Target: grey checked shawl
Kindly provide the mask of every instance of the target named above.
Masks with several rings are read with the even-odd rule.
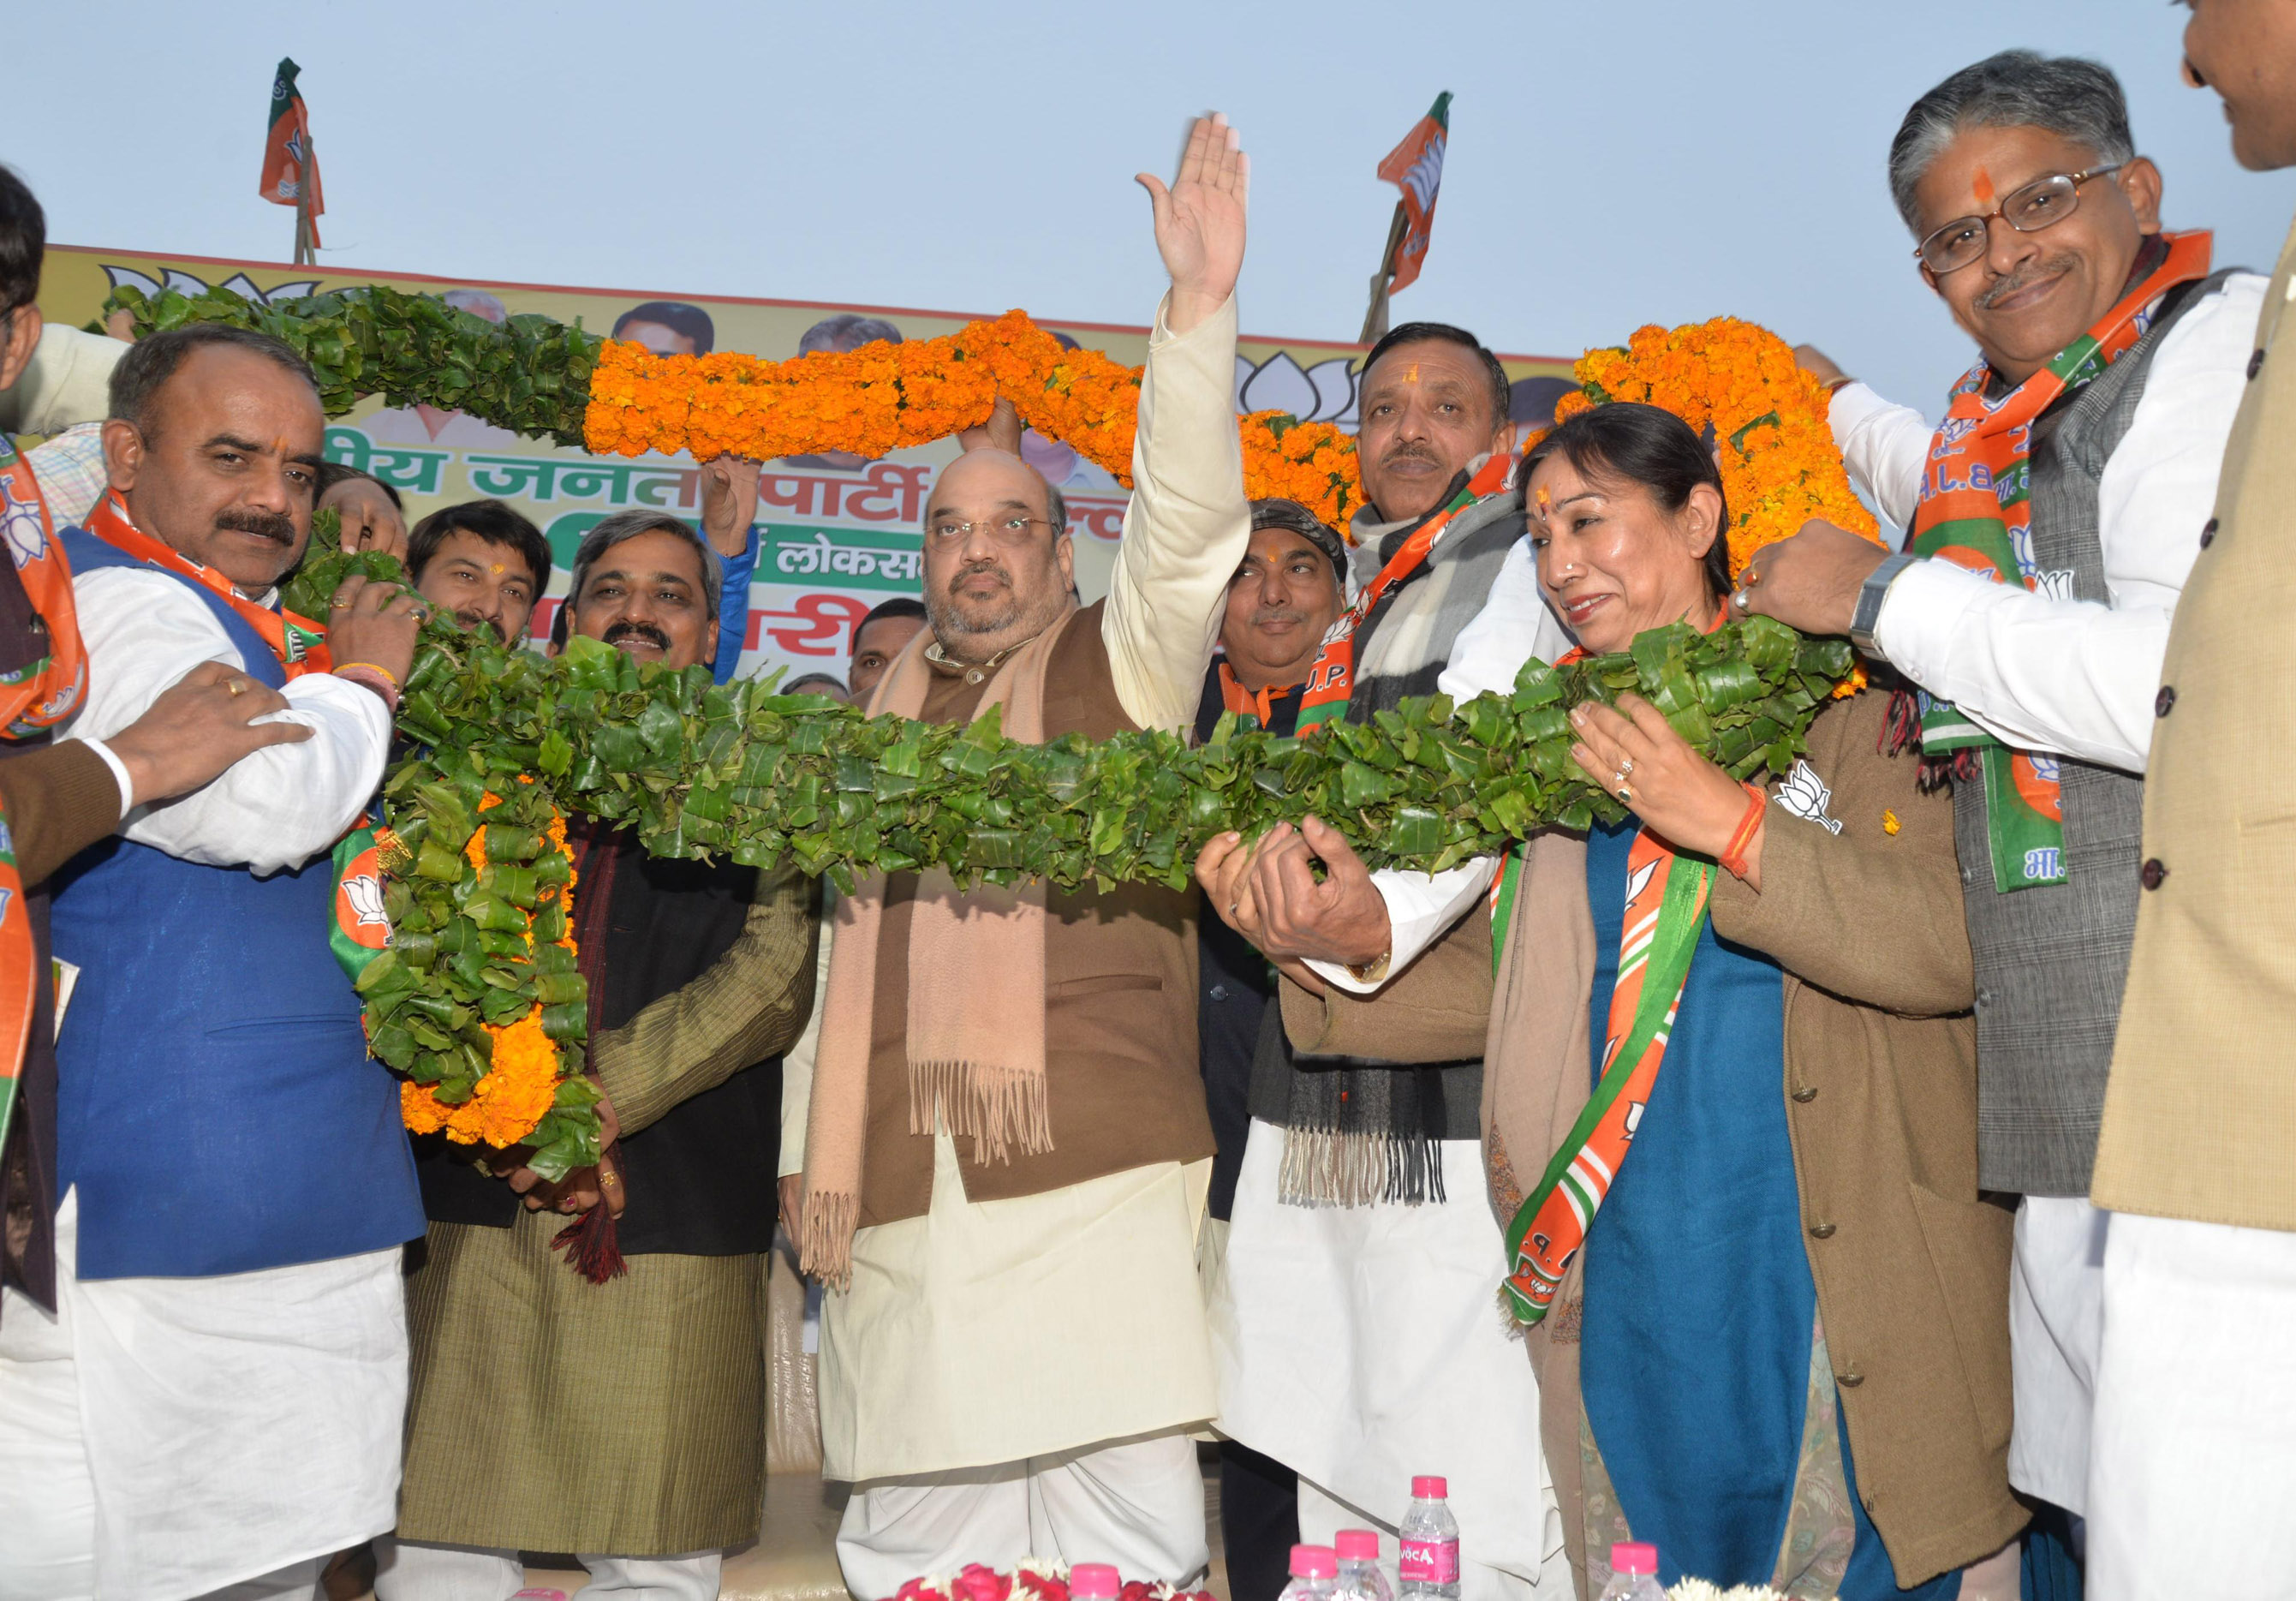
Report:
[[[1482,1063],[1478,1060],[1429,1065],[1405,1065],[1348,1057],[1296,1057],[1283,1032],[1278,1007],[1267,1011],[1253,1067],[1250,1114],[1287,1130],[1278,1195],[1288,1205],[1444,1202],[1439,1140],[1479,1138]],[[1513,489],[1487,497],[1458,513],[1418,571],[1390,591],[1359,625],[1356,644],[1356,673],[1346,716],[1360,722],[1410,696],[1433,695],[1459,635],[1483,609],[1508,552],[1523,532],[1522,494]],[[1382,523],[1368,505],[1354,521],[1359,581],[1367,582],[1424,519]],[[1444,493],[1442,505],[1456,496],[1469,474],[1463,472]]]

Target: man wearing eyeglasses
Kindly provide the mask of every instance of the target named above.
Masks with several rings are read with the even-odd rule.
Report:
[[[825,1474],[857,1483],[837,1539],[844,1579],[856,1597],[889,1597],[914,1576],[1037,1556],[1113,1563],[1130,1579],[1187,1582],[1207,1566],[1204,1490],[1189,1431],[1212,1418],[1218,1399],[1194,1256],[1214,1146],[1197,1064],[1193,896],[1154,885],[1065,891],[1035,881],[961,889],[942,872],[867,875],[840,905],[806,1127],[803,1194],[793,1221],[806,1269],[827,1281],[819,1375]],[[1197,122],[1173,185],[1144,176],[1171,287],[1150,338],[1125,534],[1109,596],[1078,608],[1062,497],[1017,453],[1019,424],[1008,407],[935,482],[924,515],[922,595],[930,626],[893,657],[867,708],[944,724],[998,714],[1005,735],[1031,743],[1190,724],[1250,521],[1232,403],[1236,317],[1232,292],[1244,249],[1246,168],[1232,128],[1210,117]],[[1009,818],[1020,833],[1119,819],[1134,797],[1111,792],[1076,813]]]
[[[1755,558],[1736,603],[1814,632],[1844,633],[1924,694],[1906,702],[1924,762],[1952,780],[1968,933],[1975,962],[1980,1133],[1977,1169],[1953,1182],[2020,1195],[2010,1299],[2015,1415],[2009,1476],[2026,1495],[2085,1515],[2106,1217],[2087,1201],[2138,900],[2155,881],[2139,850],[2148,748],[2172,697],[2157,688],[2177,596],[2204,544],[2225,443],[2245,385],[2265,280],[2246,272],[2212,272],[2208,234],[2163,231],[2160,171],[2133,149],[2120,86],[2100,64],[2009,51],[1956,73],[1915,103],[1890,152],[1892,194],[1916,242],[1917,269],[1980,347],[1980,360],[1953,390],[1942,427],[1885,401],[1810,350],[1804,363],[1834,390],[1831,417],[1850,472],[1885,516],[1913,532],[1909,553],[1891,555],[1822,522]]]

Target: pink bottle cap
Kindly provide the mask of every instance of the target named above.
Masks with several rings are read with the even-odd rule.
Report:
[[[1416,1498],[1446,1498],[1447,1494],[1447,1482],[1445,1477],[1438,1475],[1419,1475],[1412,1480],[1412,1494]]]
[[[1111,1564],[1089,1563],[1073,1564],[1070,1571],[1069,1589],[1072,1601],[1114,1601],[1122,1589],[1119,1569]]]
[[[1621,1542],[1611,1547],[1611,1565],[1614,1571],[1655,1576],[1658,1571],[1658,1551],[1655,1545],[1644,1542]]]
[[[1290,1573],[1292,1578],[1323,1579],[1335,1578],[1337,1573],[1337,1559],[1335,1551],[1330,1547],[1301,1544],[1291,1548]]]
[[[1380,1535],[1374,1531],[1357,1529],[1340,1530],[1335,1536],[1335,1548],[1339,1560],[1359,1561],[1377,1561],[1380,1556]]]

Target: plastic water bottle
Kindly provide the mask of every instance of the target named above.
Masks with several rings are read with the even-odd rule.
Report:
[[[1332,1547],[1300,1545],[1292,1547],[1289,1568],[1291,1580],[1279,1597],[1279,1601],[1329,1601],[1334,1593],[1337,1573],[1337,1557]]]
[[[1658,1553],[1656,1546],[1642,1542],[1615,1543],[1611,1548],[1612,1578],[1601,1595],[1600,1601],[1666,1601],[1666,1593],[1658,1579]]]
[[[1071,1601],[1118,1601],[1122,1588],[1119,1570],[1112,1564],[1087,1563],[1072,1564],[1070,1571],[1069,1591]]]
[[[1399,1596],[1402,1601],[1456,1601],[1460,1594],[1460,1555],[1458,1526],[1447,1503],[1447,1483],[1443,1476],[1423,1475],[1413,1478],[1411,1506],[1399,1528]]]
[[[1356,1529],[1338,1531],[1335,1539],[1338,1569],[1338,1591],[1341,1601],[1397,1601],[1380,1561],[1380,1536],[1376,1531]]]

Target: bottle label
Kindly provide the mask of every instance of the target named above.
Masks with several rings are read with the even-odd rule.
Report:
[[[1459,1543],[1456,1539],[1442,1540],[1403,1539],[1399,1543],[1399,1576],[1404,1584],[1421,1583],[1447,1586],[1459,1581]]]

